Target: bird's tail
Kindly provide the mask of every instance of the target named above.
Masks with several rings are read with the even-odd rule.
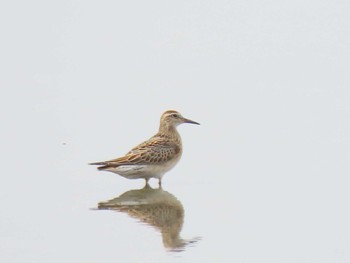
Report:
[[[108,163],[104,162],[96,162],[92,163],[89,163],[89,165],[105,165]]]
[[[99,165],[101,166],[96,168],[99,170],[105,170],[111,167],[116,167],[116,166],[108,162],[97,162],[93,163],[89,163],[89,165]]]

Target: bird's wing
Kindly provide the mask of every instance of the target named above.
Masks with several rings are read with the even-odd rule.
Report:
[[[179,145],[172,141],[160,140],[155,138],[141,144],[134,148],[124,156],[119,158],[110,160],[105,162],[105,164],[116,166],[125,165],[141,164],[145,164],[162,163],[168,161],[180,152],[181,149]]]

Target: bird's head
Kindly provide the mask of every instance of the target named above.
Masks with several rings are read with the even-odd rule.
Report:
[[[199,123],[183,117],[180,113],[174,110],[169,110],[165,112],[164,112],[161,117],[161,126],[163,123],[163,125],[175,127],[183,123],[188,123],[195,124],[199,125]]]

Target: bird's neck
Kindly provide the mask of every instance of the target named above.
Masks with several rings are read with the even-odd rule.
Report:
[[[163,135],[167,137],[171,137],[179,141],[181,141],[181,139],[180,135],[175,127],[171,125],[161,124],[159,128],[159,132],[158,133]]]

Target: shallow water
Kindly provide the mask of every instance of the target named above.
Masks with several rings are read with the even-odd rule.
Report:
[[[230,261],[255,262],[260,260],[274,262],[288,261],[295,262],[327,262],[327,258],[340,262],[348,257],[348,221],[347,202],[349,195],[345,182],[346,178],[339,167],[338,173],[328,173],[334,163],[327,162],[300,166],[272,162],[272,166],[256,161],[256,165],[236,164],[224,164],[210,168],[201,165],[195,157],[187,154],[180,165],[164,176],[163,187],[159,189],[156,179],[150,181],[151,186],[144,186],[144,180],[128,180],[110,173],[100,172],[85,163],[85,153],[73,150],[81,148],[71,143],[54,145],[49,156],[27,155],[21,166],[14,165],[6,178],[6,187],[2,186],[1,250],[2,258],[7,262],[97,262],[103,259],[106,263],[120,260],[133,262],[176,261],[226,262]],[[266,162],[273,156],[263,157]],[[33,147],[39,143],[31,141]],[[193,169],[192,174],[185,171]],[[233,167],[229,173],[227,167]]]

